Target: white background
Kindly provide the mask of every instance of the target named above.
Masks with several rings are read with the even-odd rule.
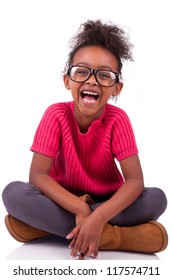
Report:
[[[10,181],[17,180],[27,181],[30,162],[32,154],[29,150],[36,128],[45,109],[52,103],[71,100],[70,93],[65,90],[61,77],[61,72],[64,67],[68,52],[68,40],[74,34],[81,23],[88,19],[101,19],[105,21],[111,21],[119,25],[127,31],[134,46],[134,62],[125,63],[123,71],[124,87],[116,105],[127,111],[133,125],[139,150],[139,154],[143,169],[146,186],[159,186],[166,192],[168,199],[168,208],[159,220],[168,228],[170,244],[167,250],[161,255],[161,259],[169,259],[172,252],[170,248],[172,240],[172,218],[171,214],[173,199],[172,159],[173,153],[172,145],[173,141],[172,124],[173,116],[172,101],[173,89],[172,85],[173,77],[172,65],[173,61],[173,51],[172,28],[173,24],[171,0],[150,0],[140,1],[136,0],[78,1],[32,0],[28,1],[22,0],[9,1],[1,0],[0,5],[0,126],[1,167],[0,184],[1,191]],[[4,246],[1,245],[1,260],[5,259],[11,251],[20,245],[8,235],[3,222],[3,218],[6,212],[1,201],[0,219],[1,241]]]

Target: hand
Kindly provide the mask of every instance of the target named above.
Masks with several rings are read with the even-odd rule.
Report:
[[[94,214],[93,216],[93,213],[88,216],[80,223],[68,234],[66,238],[68,239],[72,239],[72,240],[69,246],[72,250],[71,251],[71,256],[76,257],[79,253],[79,258],[82,259],[84,258],[84,255],[96,258],[98,254],[98,250],[100,239],[104,224],[103,224],[101,220],[96,220]]]
[[[76,214],[76,225],[80,224],[89,214],[90,216],[91,211],[89,206],[86,202],[84,205],[84,207],[80,208],[80,212]],[[74,240],[75,242],[75,237],[74,235],[73,241],[70,243],[69,248],[72,248],[73,247],[73,243],[75,243]],[[79,260],[80,258],[81,260],[85,258],[84,257],[85,255],[81,253],[79,256]],[[69,237],[69,239],[71,238],[73,237]]]

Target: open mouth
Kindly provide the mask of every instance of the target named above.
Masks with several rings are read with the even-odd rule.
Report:
[[[99,96],[99,94],[95,92],[87,91],[82,91],[81,93],[81,97],[84,102],[89,103],[94,103],[98,100]]]

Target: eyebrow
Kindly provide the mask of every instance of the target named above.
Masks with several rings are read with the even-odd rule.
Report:
[[[93,68],[90,66],[91,65],[85,62],[79,62],[77,63],[76,64],[76,65],[90,67],[88,68]],[[106,68],[108,70],[113,71],[115,70],[112,70],[112,68],[106,65],[102,65],[97,68],[98,69],[102,69]]]

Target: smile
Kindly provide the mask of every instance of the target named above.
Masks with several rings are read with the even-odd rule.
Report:
[[[81,93],[81,97],[84,102],[87,103],[96,103],[97,99],[98,101],[99,95],[99,94],[95,92],[87,91],[82,91]]]

